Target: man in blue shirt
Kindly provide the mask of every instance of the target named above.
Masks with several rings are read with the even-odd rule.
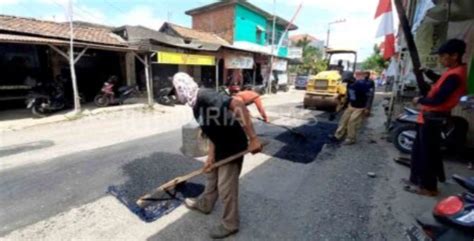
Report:
[[[348,145],[352,145],[356,142],[356,138],[357,132],[361,125],[364,116],[369,114],[372,98],[374,85],[370,79],[370,72],[365,72],[365,78],[361,80],[353,81],[353,80],[348,83],[347,99],[348,103],[348,107],[343,114],[339,123],[339,126],[334,136],[338,141],[345,139],[344,144]]]

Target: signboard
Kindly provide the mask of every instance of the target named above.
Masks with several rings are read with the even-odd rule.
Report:
[[[234,55],[230,55],[225,57],[225,67],[228,69],[253,69],[254,64],[254,60],[253,57],[247,56]]]
[[[273,70],[282,71],[286,71],[287,69],[287,61],[285,60],[280,59],[276,59],[275,61],[274,59],[273,66]]]
[[[201,55],[185,54],[181,53],[163,52],[157,52],[157,63],[162,64],[166,64],[189,65],[213,66],[215,65],[215,58],[212,56]]]
[[[293,59],[302,59],[303,55],[303,48],[301,47],[290,47],[288,50],[288,56],[286,57]]]

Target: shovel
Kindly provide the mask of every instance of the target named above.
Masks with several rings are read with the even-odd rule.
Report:
[[[158,187],[152,191],[140,197],[136,202],[136,203],[140,208],[144,208],[149,205],[156,201],[160,201],[163,200],[162,196],[169,193],[173,189],[178,185],[187,181],[197,176],[204,174],[205,170],[202,168],[181,176],[179,176],[173,179]],[[250,150],[247,150],[237,153],[222,160],[218,161],[211,165],[210,170],[220,167],[229,163],[251,152]],[[269,143],[267,142],[262,143],[262,147],[266,146]]]

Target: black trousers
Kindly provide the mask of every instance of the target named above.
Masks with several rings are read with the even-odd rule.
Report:
[[[445,176],[443,163],[442,159],[443,159],[441,150],[441,134],[442,122],[438,120],[430,120],[425,119],[425,124],[417,124],[417,134],[413,148],[411,162],[411,166],[410,181],[421,188],[433,191],[437,191],[437,181],[439,180],[443,182],[446,180]]]

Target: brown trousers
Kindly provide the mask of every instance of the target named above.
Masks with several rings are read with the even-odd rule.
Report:
[[[213,171],[207,174],[207,183],[204,192],[199,199],[199,205],[205,210],[210,212],[213,208],[219,196],[221,198],[223,205],[223,210],[222,223],[226,229],[231,230],[239,229],[239,221],[240,223],[238,204],[239,182],[239,177],[242,169],[243,157],[228,164],[224,165]]]
[[[361,125],[363,120],[364,114],[364,108],[354,108],[350,106],[348,106],[340,120],[338,128],[335,134],[336,139],[341,139],[345,136],[348,141],[356,141],[356,138],[357,132]]]

